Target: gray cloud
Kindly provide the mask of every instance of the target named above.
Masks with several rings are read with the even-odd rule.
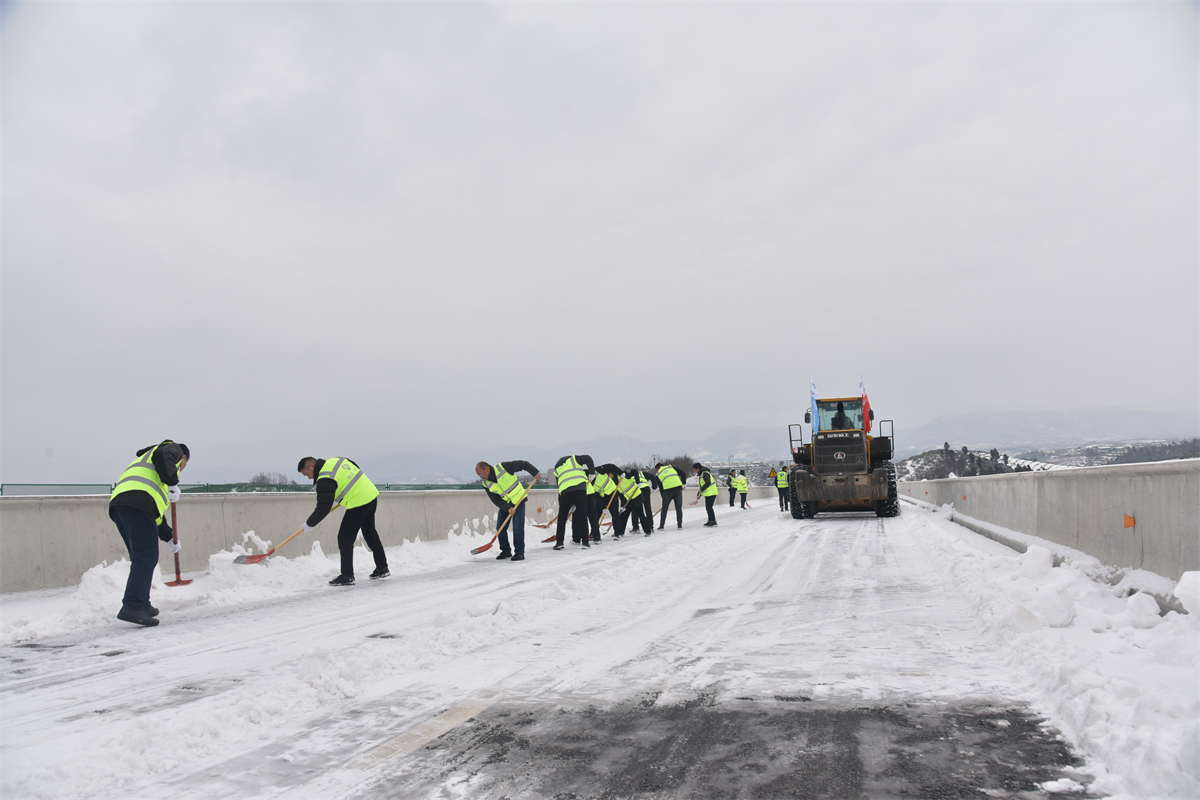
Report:
[[[802,415],[810,373],[827,393],[853,392],[862,373],[877,409],[913,427],[943,414],[1018,409],[1197,406],[1197,48],[1195,5],[947,4],[21,4],[8,7],[4,22],[3,481],[108,480],[135,448],[168,435],[191,443],[199,460],[291,465],[302,453],[357,453],[526,441],[538,447],[617,434],[652,440],[697,439],[733,425],[782,426]]]

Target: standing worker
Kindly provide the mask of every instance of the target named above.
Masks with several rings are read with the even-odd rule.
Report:
[[[496,527],[499,532],[500,551],[495,560],[524,561],[524,539],[525,503],[529,493],[514,474],[523,470],[532,476],[530,488],[540,476],[540,471],[528,461],[517,460],[499,463],[493,466],[484,461],[477,462],[475,471],[485,489],[489,498],[498,508]],[[510,550],[509,537],[511,531],[513,546]],[[511,514],[511,519],[505,524]]]
[[[714,510],[715,499],[719,491],[717,483],[710,470],[697,461],[693,465],[693,469],[699,477],[697,498],[704,497],[706,511],[708,518],[705,527],[717,527]]]
[[[309,456],[298,461],[298,472],[313,480],[316,487],[317,501],[315,509],[304,524],[304,531],[308,532],[321,522],[330,512],[334,503],[340,503],[345,510],[339,529],[337,538],[341,563],[341,573],[328,583],[332,586],[349,586],[355,583],[353,562],[355,542],[360,529],[364,540],[374,555],[376,569],[369,575],[371,579],[387,578],[390,574],[385,551],[375,527],[375,521],[379,492],[356,463],[346,458],[319,459]]]
[[[727,477],[727,484],[729,491],[729,506],[734,508],[737,489],[737,479],[736,470],[731,468]]]
[[[157,445],[137,450],[137,457],[121,475],[111,495],[109,506],[109,516],[117,527],[130,556],[130,568],[121,609],[117,615],[120,620],[149,627],[159,625],[158,610],[150,604],[150,592],[154,570],[159,558],[159,540],[170,543],[171,551],[178,554],[180,547],[172,539],[172,530],[165,520],[165,513],[169,505],[180,498],[179,474],[187,465],[190,453],[186,445],[166,440]]]
[[[776,485],[778,490],[780,507],[781,511],[788,511],[790,507],[790,493],[788,479],[788,471],[787,467],[780,467],[776,474]]]
[[[748,480],[744,468],[735,479],[736,488],[739,495],[740,503],[740,508],[746,508],[746,503],[748,488]]]
[[[594,460],[588,455],[569,455],[561,458],[555,464],[554,473],[559,492],[559,505],[554,550],[563,550],[565,529],[568,516],[572,516],[572,539],[581,543],[586,548],[590,548],[587,497],[587,471],[595,471]]]
[[[677,470],[670,463],[661,462],[655,466],[660,484],[660,496],[662,504],[658,530],[663,530],[668,511],[668,507],[671,502],[675,504],[677,528],[682,530],[683,524],[682,499],[682,489],[684,480]]]

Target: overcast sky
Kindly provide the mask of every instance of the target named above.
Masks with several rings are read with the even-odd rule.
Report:
[[[3,5],[3,482],[114,481],[138,447],[171,437],[192,447],[194,464],[254,463],[290,473],[302,454],[355,456],[442,445],[553,444],[616,434],[651,440],[701,438],[732,425],[785,426],[803,416],[810,374],[824,395],[852,394],[863,375],[874,406],[900,430],[943,415],[988,410],[1130,407],[1142,413],[1198,406],[1197,7],[1195,3],[16,3]]]

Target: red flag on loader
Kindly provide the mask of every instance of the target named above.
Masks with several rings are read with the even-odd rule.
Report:
[[[862,396],[864,432],[870,433],[872,425],[871,420],[869,399],[867,395],[862,377],[860,375],[860,391]]]

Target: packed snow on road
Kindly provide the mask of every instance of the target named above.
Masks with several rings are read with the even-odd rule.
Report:
[[[851,781],[859,794],[887,797],[930,777],[984,787],[1000,760],[1021,771],[1007,791],[1034,796],[1197,797],[1200,586],[1192,572],[1174,589],[1192,614],[1160,613],[1153,598],[1104,581],[1101,567],[1083,557],[1054,568],[1051,552],[1035,545],[1022,555],[908,503],[894,520],[862,515],[793,520],[769,500],[749,510],[718,507],[719,528],[703,529],[704,509],[687,508],[685,526],[556,553],[529,527],[526,562],[514,563],[468,553],[488,540],[485,520],[466,520],[442,542],[408,541],[388,549],[391,578],[338,589],[325,583],[339,572],[335,553],[282,554],[259,566],[235,565],[235,552],[216,553],[188,587],[153,586],[162,625],[139,629],[116,620],[129,563],[98,564],[74,588],[3,595],[2,794],[6,798],[536,797],[567,790],[578,796],[628,796],[820,796],[820,781]],[[1061,750],[1043,769],[988,756],[1019,728],[1010,746]],[[823,774],[817,731],[829,731],[828,762],[853,755],[860,767]],[[362,548],[356,564],[372,563]]]

